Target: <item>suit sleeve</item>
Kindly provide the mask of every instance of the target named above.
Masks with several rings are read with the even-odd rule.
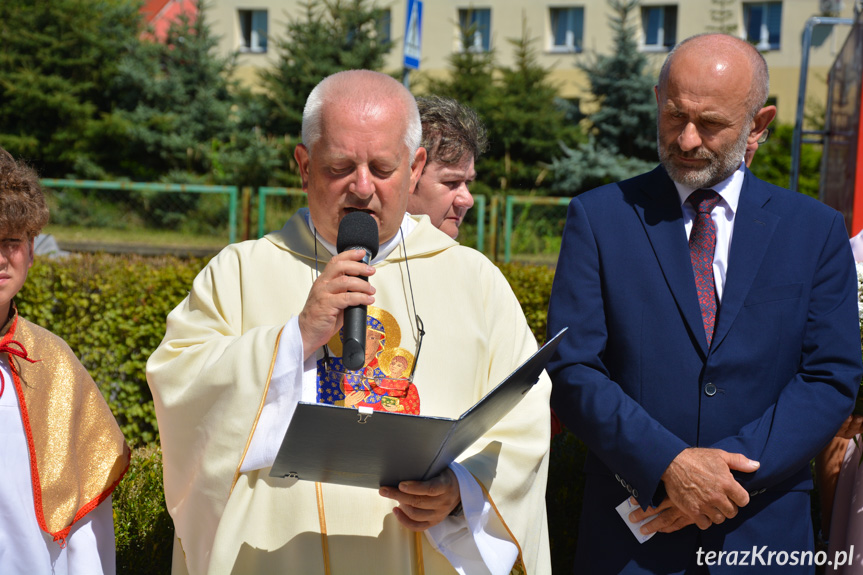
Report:
[[[603,361],[609,327],[606,322],[602,268],[599,251],[589,217],[578,197],[570,203],[549,306],[548,327],[550,335],[566,326],[570,329],[547,367],[553,383],[551,404],[557,415],[609,468],[631,487],[631,492],[643,507],[652,504],[663,473],[672,460],[688,445],[652,417],[609,376],[609,371]]]
[[[741,475],[738,480],[750,491],[775,485],[808,465],[809,461],[833,436],[852,409],[861,378],[861,344],[857,300],[857,277],[843,220],[840,214],[836,214],[818,261],[813,278],[803,336],[799,367],[796,373],[761,417],[742,427],[737,435],[720,440],[712,446],[731,452],[740,452],[762,464],[757,473]]]

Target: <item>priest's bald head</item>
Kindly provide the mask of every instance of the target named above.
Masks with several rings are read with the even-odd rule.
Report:
[[[369,213],[378,225],[381,244],[395,236],[406,211],[409,195],[417,183],[426,160],[426,150],[420,147],[421,125],[415,99],[403,85],[387,75],[367,70],[351,70],[334,74],[323,80],[311,93],[304,108],[302,134],[303,142],[295,151],[304,190],[307,194],[311,219],[321,237],[331,243],[336,244],[340,220],[349,212],[359,210]]]

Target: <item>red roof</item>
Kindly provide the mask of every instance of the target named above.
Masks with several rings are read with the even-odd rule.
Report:
[[[140,11],[145,17],[148,23],[152,21],[159,13],[171,0],[146,0]]]
[[[197,12],[197,0],[147,0],[140,10],[152,30],[152,34],[148,32],[143,33],[141,37],[164,42],[171,23],[184,14],[193,22]]]

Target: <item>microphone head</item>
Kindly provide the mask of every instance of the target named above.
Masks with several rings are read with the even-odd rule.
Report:
[[[349,249],[365,248],[370,253],[372,259],[376,256],[379,246],[379,236],[378,227],[372,216],[362,211],[354,211],[349,213],[340,221],[337,240],[337,249],[339,253]]]

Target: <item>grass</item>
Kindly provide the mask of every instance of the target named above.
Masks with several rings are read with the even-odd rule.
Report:
[[[100,243],[108,245],[149,246],[189,248],[200,248],[218,250],[227,245],[228,241],[227,231],[224,236],[204,235],[198,235],[168,230],[158,230],[143,228],[137,228],[129,230],[122,230],[107,228],[64,226],[49,225],[42,232],[53,235],[60,244],[78,243]]]

